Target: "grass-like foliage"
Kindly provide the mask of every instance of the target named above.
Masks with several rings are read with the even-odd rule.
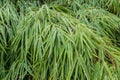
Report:
[[[0,3],[0,80],[120,80],[120,43],[119,30],[120,30],[119,26],[120,22],[119,13],[119,0],[37,0],[25,0],[27,1],[21,0],[12,0],[14,1],[6,0],[1,0]]]

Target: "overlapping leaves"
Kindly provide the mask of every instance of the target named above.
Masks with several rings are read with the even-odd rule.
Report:
[[[71,7],[66,8],[59,6],[54,5],[52,6],[49,4],[40,6],[36,8],[36,4],[27,5],[27,7],[21,3],[22,6],[18,12],[13,4],[6,3],[1,9],[0,16],[0,58],[0,70],[2,70],[0,73],[1,74],[0,79],[11,80],[31,79],[36,80],[46,80],[50,79],[56,80],[58,79],[63,80],[67,79],[68,80],[72,79],[76,80],[78,79],[83,80],[87,79],[88,80],[99,80],[114,79],[119,80],[119,76],[120,72],[119,68],[120,66],[120,50],[115,46],[113,44],[111,40],[115,31],[119,30],[118,29],[119,18],[103,10],[99,9],[82,9],[74,4],[74,7],[71,3]],[[78,12],[75,8],[79,8]],[[70,10],[74,8],[75,11]],[[75,1],[77,0],[72,0]]]

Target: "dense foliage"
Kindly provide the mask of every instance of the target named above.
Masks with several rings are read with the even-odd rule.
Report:
[[[120,11],[120,4],[119,0],[0,0],[0,80],[120,80],[120,23],[120,19],[119,15]]]

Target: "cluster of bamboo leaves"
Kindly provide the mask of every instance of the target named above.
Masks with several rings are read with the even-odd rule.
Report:
[[[119,0],[37,0],[12,0],[14,1],[6,0],[0,0],[0,80],[120,80],[120,34],[119,29],[120,31],[120,19],[119,15],[120,9],[120,4]]]

